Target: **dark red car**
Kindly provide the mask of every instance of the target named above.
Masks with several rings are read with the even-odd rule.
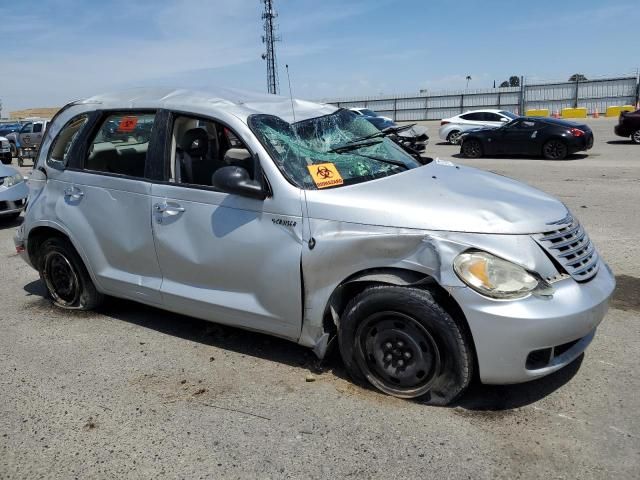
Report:
[[[635,112],[621,112],[618,125],[615,126],[614,131],[616,135],[624,137],[630,137],[633,142],[640,145],[640,110],[636,110]]]

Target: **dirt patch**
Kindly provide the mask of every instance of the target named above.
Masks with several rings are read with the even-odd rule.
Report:
[[[612,298],[611,307],[617,309],[627,311],[640,311],[640,278],[634,277],[627,275],[616,275],[616,281],[617,285]]]

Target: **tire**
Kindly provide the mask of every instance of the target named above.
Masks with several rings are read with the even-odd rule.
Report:
[[[17,148],[15,144],[10,142],[10,147],[11,157],[14,158],[17,156]]]
[[[3,164],[8,165],[12,163],[12,158],[5,158],[3,157],[1,161],[2,163]]]
[[[468,158],[479,158],[483,156],[482,146],[479,140],[473,139],[467,139],[462,143],[461,150],[462,155]]]
[[[24,165],[24,161],[22,157],[18,157],[17,162],[19,167],[23,167]]]
[[[556,139],[551,139],[544,144],[542,149],[542,153],[544,158],[550,160],[562,160],[566,158],[568,154],[568,149],[566,145],[562,140]]]
[[[38,252],[38,269],[41,279],[45,285],[48,294],[53,304],[61,308],[72,310],[91,310],[98,306],[103,300],[103,295],[97,291],[83,262],[70,242],[66,238],[54,237],[44,241]]]
[[[420,398],[431,405],[445,405],[451,402],[467,388],[473,373],[473,362],[472,346],[463,328],[436,302],[427,290],[393,286],[375,286],[368,288],[351,300],[341,318],[338,335],[341,355],[349,373],[356,382],[370,385],[387,394],[401,398]]]
[[[632,142],[636,144],[640,144],[640,128],[632,133],[630,137]]]
[[[461,131],[454,130],[449,133],[447,137],[447,140],[450,144],[455,145],[459,144],[460,139]]]

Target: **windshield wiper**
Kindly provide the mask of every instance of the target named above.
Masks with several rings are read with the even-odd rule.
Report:
[[[334,148],[327,151],[330,153],[343,153],[348,152],[362,148],[370,146],[376,145],[382,142],[383,140],[365,141],[372,137],[368,138],[360,139],[356,141],[350,142]]]
[[[371,159],[379,162],[396,166],[402,167],[406,170],[407,170],[411,169],[403,162],[396,160],[382,158],[368,155],[359,153],[351,153],[352,155],[356,155],[362,157]],[[336,152],[339,153],[341,152]]]
[[[394,127],[388,127],[380,131],[354,140],[329,150],[332,153],[340,153],[376,144],[381,142],[365,142],[368,140],[385,137],[391,135],[393,135],[411,128],[416,125],[415,123],[406,125]]]

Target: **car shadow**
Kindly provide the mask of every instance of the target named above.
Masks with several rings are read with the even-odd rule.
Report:
[[[634,145],[634,142],[629,139],[630,140],[611,140],[606,142],[607,144],[614,145]]]
[[[486,155],[480,158],[474,159],[466,157],[460,153],[456,153],[451,155],[452,157],[465,160],[477,160],[482,161],[483,159],[498,160],[519,160],[517,159],[551,162],[564,162],[568,161],[581,160],[590,156],[588,154],[584,154],[576,153],[569,155],[563,160],[548,160],[542,157],[529,156],[523,155],[492,155],[488,156]]]
[[[23,217],[21,216],[14,218],[8,219],[1,216],[0,217],[0,230],[15,228],[19,227],[22,223],[23,221]]]
[[[460,407],[466,410],[477,411],[501,411],[514,409],[535,403],[559,389],[567,383],[578,373],[584,358],[584,352],[570,364],[555,372],[542,378],[524,383],[509,385],[483,385],[476,379],[462,396],[453,403],[450,407]]]
[[[311,350],[289,341],[268,335],[240,329],[170,312],[127,300],[108,297],[105,302],[96,312],[111,318],[189,341],[303,369],[315,374],[328,374],[353,383],[342,362],[335,339],[331,342],[323,360],[319,360]],[[466,392],[449,407],[473,411],[505,411],[521,407],[538,401],[562,387],[578,372],[583,358],[583,354],[572,363],[559,371],[540,379],[522,384],[501,386],[483,385],[476,378]],[[29,294],[46,298],[46,290],[41,281],[37,280],[24,286],[24,290]],[[358,386],[382,396],[384,395],[371,386],[358,384]]]

